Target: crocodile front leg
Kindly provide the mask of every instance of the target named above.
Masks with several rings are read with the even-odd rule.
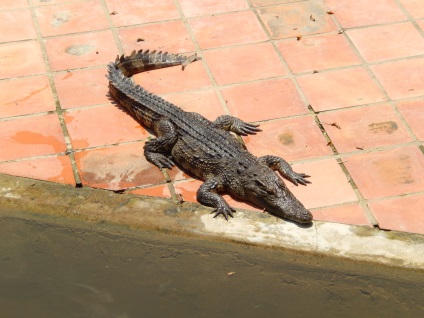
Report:
[[[219,128],[228,131],[230,131],[242,136],[246,136],[250,134],[255,134],[260,131],[262,130],[258,128],[256,128],[260,125],[247,123],[243,121],[238,118],[228,115],[221,115],[213,123],[216,128]]]
[[[306,186],[311,181],[304,179],[310,177],[310,176],[303,173],[298,173],[294,172],[289,163],[282,158],[276,156],[269,155],[258,158],[259,161],[265,164],[274,170],[279,172],[283,177],[291,182],[295,185],[301,184]]]
[[[223,189],[223,185],[221,180],[217,177],[213,177],[205,181],[197,191],[197,201],[202,204],[208,206],[216,208],[211,212],[216,212],[214,218],[221,214],[228,220],[228,216],[234,217],[232,213],[236,210],[230,206],[217,192]]]

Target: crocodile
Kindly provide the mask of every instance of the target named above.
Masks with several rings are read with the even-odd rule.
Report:
[[[212,122],[198,113],[188,112],[141,87],[132,81],[131,76],[141,72],[179,65],[185,66],[194,61],[200,59],[196,54],[189,56],[146,50],[133,51],[131,55],[118,55],[115,61],[108,64],[109,93],[118,104],[125,109],[143,125],[155,133],[157,137],[147,141],[144,146],[144,154],[147,161],[161,169],[171,169],[175,164],[192,176],[204,181],[196,193],[197,202],[213,208],[214,217],[221,215],[227,220],[229,216],[233,217],[234,208],[227,203],[221,194],[226,192],[239,201],[247,201],[278,217],[299,223],[311,223],[313,218],[311,212],[293,195],[277,172],[284,178],[296,185],[306,185],[311,182],[307,179],[309,175],[294,172],[289,163],[280,157],[269,155],[257,157],[250,153],[237,135],[244,136],[260,132],[259,125],[245,122],[238,118],[228,115],[222,115]]]

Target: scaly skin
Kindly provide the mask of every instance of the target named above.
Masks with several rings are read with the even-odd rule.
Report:
[[[177,65],[185,65],[197,59],[195,55],[190,57],[153,51],[140,51],[127,56],[118,57],[114,63],[110,63],[108,76],[110,93],[118,103],[124,107],[145,126],[154,130],[158,137],[145,143],[144,153],[147,160],[161,169],[170,169],[176,164],[192,175],[205,181],[197,192],[197,199],[200,203],[214,208],[215,217],[221,214],[227,219],[235,212],[219,193],[226,192],[238,199],[250,202],[277,216],[301,223],[310,223],[313,215],[297,200],[274,170],[296,185],[310,183],[307,179],[308,175],[294,172],[288,163],[280,157],[272,156],[256,157],[246,150],[241,143],[230,132],[243,136],[260,132],[258,125],[250,124],[229,115],[220,116],[213,123],[197,113],[187,112],[134,84],[129,77],[139,72]]]

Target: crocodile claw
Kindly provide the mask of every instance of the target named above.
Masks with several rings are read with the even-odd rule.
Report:
[[[306,186],[306,185],[312,183],[308,180],[304,178],[309,178],[310,176],[303,173],[299,173],[293,172],[293,174],[289,175],[290,181],[297,186],[300,184]]]
[[[262,131],[260,130],[262,129],[258,128],[259,124],[252,124],[244,122],[241,121],[234,130],[236,130],[235,132],[241,135],[246,136],[250,134],[257,134],[255,133]]]
[[[227,206],[223,207],[216,208],[210,213],[214,213],[215,211],[215,215],[213,217],[215,218],[221,214],[224,216],[227,221],[228,221],[228,216],[234,217],[233,216],[233,212],[237,212],[236,211],[234,208]]]

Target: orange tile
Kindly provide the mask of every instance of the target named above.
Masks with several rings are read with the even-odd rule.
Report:
[[[369,25],[389,23],[393,22],[404,21],[407,19],[394,0],[372,0],[372,7],[369,0],[357,0],[353,1],[349,0],[325,0],[325,3],[330,10],[334,12],[334,16],[344,28],[349,28]]]
[[[379,222],[379,227],[383,229],[424,234],[424,215],[422,211],[424,203],[424,195],[412,195],[414,196],[399,197],[381,201],[368,203],[373,214]]]
[[[141,73],[134,76],[134,81],[149,91],[156,94],[161,94],[185,91],[208,87],[212,85],[201,61],[197,61],[187,66],[183,72],[181,66],[179,66],[161,69]]]
[[[103,68],[93,69],[77,70],[54,75],[54,79],[57,93],[60,101],[61,106],[63,109],[100,104],[109,103],[111,100],[108,94],[108,80],[106,77],[107,69],[102,67]],[[78,95],[74,93],[78,91]]]
[[[140,24],[167,20],[179,18],[180,16],[173,0],[128,0],[124,1],[116,0],[105,0],[110,13],[115,12],[117,14],[111,14],[111,18],[115,26],[122,26]]]
[[[424,31],[424,20],[419,20],[415,22],[418,24],[422,31]]]
[[[151,187],[141,188],[130,191],[129,192],[129,193],[141,195],[151,196],[156,197],[171,198],[171,195],[168,188],[167,184],[162,184],[164,185],[155,186]]]
[[[32,18],[30,10],[18,10],[12,11],[0,12],[0,29],[2,30],[0,34],[0,42],[18,41],[22,40],[33,39],[37,37],[36,32],[34,26],[32,22]],[[25,24],[20,22],[25,21]],[[19,23],[19,27],[15,27],[18,25]]]
[[[31,157],[35,156],[53,154],[66,151],[66,146],[59,121],[56,114],[46,115],[0,122],[0,149],[4,149],[0,154],[0,161]]]
[[[65,112],[64,117],[73,147],[77,149],[89,147],[92,147],[144,139],[148,137],[147,131],[128,113],[122,109],[114,105],[102,106]]]
[[[204,49],[220,47],[237,44],[243,44],[267,40],[267,37],[255,15],[252,11],[244,11],[242,12],[230,13],[222,15],[196,18],[189,20],[193,32],[201,48]],[[243,32],[240,32],[240,26],[243,26]]]
[[[247,136],[243,138],[246,144],[248,150],[252,152],[255,156],[273,155],[280,156],[289,161],[317,157],[325,155],[331,155],[332,152],[320,130],[311,116],[305,116],[296,118],[280,120],[266,123],[262,123],[260,127],[263,130],[256,135]]]
[[[299,41],[295,38],[283,40],[276,44],[287,63],[290,69],[295,73],[334,68],[360,64],[361,62],[346,40],[344,36],[339,34],[327,34],[318,36],[304,37]]]
[[[424,3],[420,0],[399,0],[399,1],[405,8],[412,17],[416,19],[419,18],[424,18]]]
[[[368,62],[375,62],[390,59],[420,55],[424,53],[424,39],[414,26],[409,22],[406,23],[394,24],[361,29],[348,30],[347,34],[363,57]]]
[[[279,118],[292,115],[307,114],[308,110],[305,104],[302,100],[291,79],[276,79],[246,84],[237,86],[222,88],[221,91],[229,109],[232,115],[240,118],[247,122],[265,120]]]
[[[45,73],[45,67],[42,56],[40,45],[35,41],[25,41],[27,42],[5,43],[0,45],[0,79],[6,78],[39,74]]]
[[[359,148],[366,149],[410,142],[412,139],[403,124],[390,105],[369,106],[319,114],[318,116],[330,138],[339,152],[346,152],[355,151]],[[330,125],[335,122],[341,129]]]
[[[90,31],[91,31],[109,28],[109,24],[106,18],[106,14],[103,10],[101,3],[97,0],[92,0],[81,2],[61,5],[40,7],[35,9],[35,13],[43,36],[51,36]]]
[[[53,71],[63,70],[86,67],[105,64],[109,62],[114,61],[118,52],[112,33],[109,31],[100,31],[102,32],[89,33],[45,39],[47,53],[50,64]]]
[[[17,79],[0,81],[0,118],[44,112],[55,110],[55,101],[54,101],[48,78],[44,76],[36,76],[38,77],[21,78]]]
[[[161,183],[165,182],[163,174],[158,168],[146,161],[143,154],[144,142],[135,143],[104,148],[93,149],[75,153],[75,157],[83,185],[97,188],[101,188],[113,190],[119,190],[131,187]]]
[[[130,54],[133,50],[146,49],[167,51],[171,53],[181,53],[195,51],[195,47],[191,40],[190,36],[181,20],[145,25],[123,29],[117,30],[125,53]],[[141,39],[144,41],[136,41]]]
[[[359,204],[348,204],[344,205],[330,207],[322,208],[311,211],[313,215],[314,220],[325,221],[339,223],[357,225],[366,225],[371,226],[363,210]]]
[[[29,160],[14,162],[0,164],[0,173],[16,176],[48,181],[68,184],[75,185],[75,183],[70,160],[68,156],[55,156],[53,157],[49,157]]]
[[[373,153],[363,154],[352,156],[344,159],[345,165],[363,196],[368,199],[373,199],[405,194],[424,190],[424,181],[422,177],[424,174],[424,158],[422,152],[415,146],[401,148]]]
[[[386,91],[390,98],[394,100],[399,99],[420,96],[424,94],[424,58],[414,58],[412,59],[404,60],[393,62],[376,65],[372,65],[371,69],[374,73],[379,81]]]
[[[407,123],[413,131],[419,140],[424,141],[424,124],[423,126],[424,120],[424,100],[418,100],[414,101],[401,102],[397,103],[397,107],[400,112],[407,122]]]
[[[0,4],[0,10],[7,10],[19,8],[24,8],[29,7],[29,4],[27,0],[17,0],[13,1],[1,1]],[[37,0],[39,1],[41,0]]]
[[[320,111],[378,102],[386,100],[384,94],[373,80],[366,70],[361,67],[354,67],[354,68],[302,76],[297,77],[297,80],[306,97],[312,106],[316,111]]]
[[[178,0],[185,15],[185,16],[190,17],[203,15],[207,15],[219,13],[249,9],[249,6],[246,1],[242,0],[223,1],[217,0],[205,0],[201,1],[195,0]]]
[[[301,2],[284,4],[277,6],[262,8],[258,10],[261,18],[271,35],[272,39],[295,37],[299,35],[318,34],[337,30],[337,27],[332,20],[330,15],[326,13],[326,9],[320,1],[305,1]],[[314,22],[310,18],[311,14],[315,20]]]
[[[58,4],[65,3],[81,2],[81,0],[31,0],[33,6],[42,6]]]
[[[262,43],[237,47],[227,48],[214,51],[204,52],[205,59],[216,81],[220,85],[249,81],[287,75],[287,71],[280,61],[273,47],[270,43]]]
[[[272,5],[281,4],[285,3],[294,2],[293,0],[251,0],[252,4],[256,7]]]
[[[189,180],[181,182],[177,182],[173,184],[175,189],[176,193],[182,197],[184,201],[193,202],[197,203],[196,195],[197,191],[203,182],[204,181],[196,180]]]

